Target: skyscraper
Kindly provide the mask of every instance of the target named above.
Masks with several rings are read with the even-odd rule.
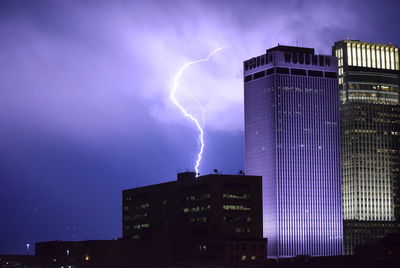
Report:
[[[334,57],[323,55],[315,55],[314,49],[283,46],[278,46],[267,50],[266,54],[244,61],[245,132],[245,172],[250,175],[261,175],[263,179],[263,235],[268,238],[268,255],[272,257],[291,256],[303,254],[314,255],[335,255],[342,254],[342,227],[339,128],[339,108],[337,70],[337,62]]]
[[[334,55],[338,58],[339,74],[341,125],[341,143],[343,187],[343,206],[345,250],[347,254],[352,253],[354,245],[362,244],[370,238],[383,236],[387,233],[399,231],[397,222],[400,218],[399,209],[400,141],[399,68],[399,49],[392,45],[376,44],[350,40],[335,42],[333,49]]]

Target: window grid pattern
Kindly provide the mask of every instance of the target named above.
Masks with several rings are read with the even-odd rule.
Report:
[[[247,174],[258,174],[263,176],[263,211],[264,237],[268,237],[268,255],[273,256],[292,256],[303,254],[317,256],[342,254],[342,226],[339,133],[339,113],[338,80],[321,77],[309,77],[285,74],[274,74],[245,83],[245,154]]]
[[[335,56],[343,48],[343,59],[338,66],[345,71],[341,74],[340,96],[342,179],[342,194],[345,243],[345,254],[352,254],[354,245],[360,245],[369,239],[381,236],[389,232],[400,231],[400,135],[400,127],[399,52],[398,48],[391,45],[385,45],[346,40],[335,43],[334,50]],[[365,55],[365,63],[359,64],[359,55]]]
[[[334,112],[339,104],[337,93],[337,81],[333,79],[308,78],[284,75],[277,75],[278,94],[277,99],[278,104],[277,109],[278,116],[277,129],[277,158],[279,162],[277,173],[278,203],[279,211],[278,218],[279,234],[279,253],[284,256],[290,256],[302,254],[317,255],[332,255],[341,253],[342,245],[342,232],[341,203],[340,164],[338,114]]]
[[[344,41],[347,43],[344,47],[337,50],[346,49],[347,55],[347,66],[355,66],[362,67],[383,69],[394,70],[399,70],[399,52],[398,48],[391,45],[385,45],[364,43],[356,41]],[[343,62],[339,62],[339,67],[343,66]],[[339,58],[338,54],[334,55]]]
[[[394,182],[399,173],[395,171],[398,166],[400,151],[396,147],[398,126],[396,127],[400,122],[400,117],[394,113],[392,107],[382,107],[378,104],[360,103],[351,102],[346,104],[342,108],[341,134],[342,138],[342,163],[343,185],[343,215],[345,220],[358,220],[391,221],[395,220],[395,206],[394,202],[396,186]]]

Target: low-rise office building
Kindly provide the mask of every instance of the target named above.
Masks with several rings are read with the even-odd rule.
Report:
[[[198,177],[192,172],[179,173],[177,181],[175,181],[131,189],[123,191],[123,239],[135,240],[139,244],[152,245],[153,255],[156,260],[164,264],[169,263],[199,261],[220,262],[254,261],[266,259],[266,240],[262,238],[262,214],[261,177],[257,176],[212,174]],[[141,253],[147,255],[147,252]]]

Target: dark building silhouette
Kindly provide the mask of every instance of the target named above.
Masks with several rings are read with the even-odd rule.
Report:
[[[145,250],[131,241],[119,239],[120,240],[98,240],[76,241],[52,241],[35,243],[35,256],[41,262],[42,266],[31,266],[34,267],[59,268],[115,268],[146,267],[146,256],[136,255],[135,252]]]
[[[0,255],[0,268],[22,268],[20,267],[27,268],[40,268],[44,267],[48,268],[45,265],[49,264],[51,262],[45,258],[41,258],[34,255]],[[47,266],[50,267],[52,266]]]
[[[400,266],[400,234],[398,233],[396,234],[389,234],[381,238],[374,238],[367,241],[362,245],[355,246],[354,250],[354,254],[364,259],[397,259]]]
[[[278,46],[267,50],[265,54],[244,61],[245,144],[245,172],[250,175],[263,175],[263,211],[264,237],[268,237],[268,255],[272,257],[280,257],[302,255],[322,256],[342,254],[342,220],[339,131],[339,109],[337,67],[337,58],[325,55],[316,55],[313,48]]]
[[[299,256],[291,258],[282,258],[277,260],[267,259],[255,261],[247,261],[233,262],[227,261],[221,262],[200,261],[173,263],[154,264],[143,262],[149,256],[137,256],[137,250],[141,249],[133,246],[135,241],[121,240],[62,241],[54,241],[37,243],[36,246],[37,251],[36,255],[0,255],[0,268],[7,268],[121,268],[231,268],[248,268],[301,267],[318,268],[322,267],[333,268],[340,268],[347,267],[351,268],[360,267],[364,268],[389,267],[398,268],[400,263],[400,259],[399,236],[390,236],[382,239],[376,239],[369,241],[363,247],[356,247],[355,255],[351,256],[333,256],[321,257]],[[152,254],[153,259],[159,258],[155,250]]]
[[[231,175],[215,174],[197,177],[193,172],[179,173],[177,181],[136,188],[123,191],[123,238],[134,241],[139,245],[150,245],[153,251],[149,256],[149,261],[163,264],[189,262],[241,262],[262,260],[266,258],[266,241],[262,238],[261,197],[261,178],[257,176]],[[157,259],[152,258],[152,254],[157,254]]]
[[[400,125],[399,84],[400,71],[399,60],[399,49],[392,45],[375,44],[352,40],[345,40],[334,43],[333,53],[338,59],[340,98],[341,130],[341,150],[343,186],[343,208],[345,252],[351,255],[354,246],[361,245],[371,238],[383,237],[387,233],[399,232],[400,209],[399,194],[400,170]]]
[[[197,177],[193,172],[178,173],[178,180],[160,184],[136,188],[123,191],[123,238],[116,240],[52,241],[36,243],[35,256],[16,256],[6,255],[0,256],[0,267],[53,268],[111,268],[184,267],[262,267],[266,262],[266,239],[262,238],[261,195],[261,177],[255,176],[215,174]]]

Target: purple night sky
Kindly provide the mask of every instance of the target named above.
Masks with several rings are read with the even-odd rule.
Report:
[[[0,0],[0,254],[26,253],[26,243],[51,240],[111,239],[121,237],[121,190],[175,179],[177,171],[193,168],[197,151],[195,126],[170,102],[169,93],[174,75],[185,62],[206,57],[216,47],[227,46],[224,50],[213,56],[209,62],[190,67],[182,77],[180,101],[195,113],[192,98],[196,98],[205,108],[205,150],[200,172],[206,174],[217,168],[224,173],[235,173],[244,166],[242,62],[250,57],[265,53],[265,49],[279,44],[315,47],[317,53],[330,54],[334,42],[348,37],[365,41],[400,44],[399,0],[323,1],[270,0],[248,1],[239,0],[219,1],[214,0],[200,1],[159,1],[117,0],[92,1]]]

